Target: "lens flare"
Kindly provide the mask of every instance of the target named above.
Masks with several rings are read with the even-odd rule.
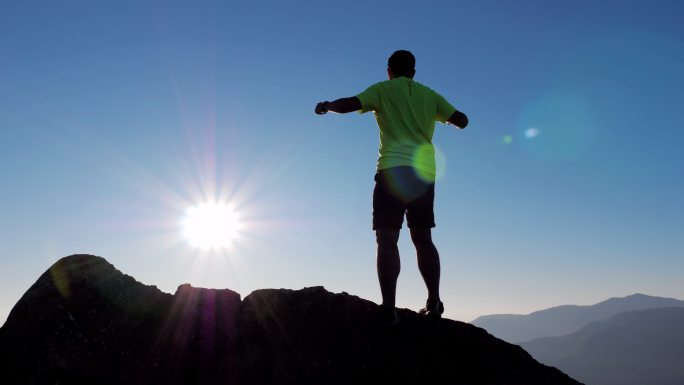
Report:
[[[526,138],[530,139],[534,138],[539,135],[539,129],[535,127],[532,127],[525,130],[524,135]]]
[[[557,90],[541,96],[527,104],[521,113],[518,125],[521,136],[527,139],[519,143],[522,149],[535,159],[546,161],[563,161],[581,158],[592,145],[598,128],[598,117],[590,96]]]
[[[446,157],[440,149],[432,144],[422,144],[414,152],[412,161],[414,169],[419,177],[426,182],[432,183],[442,178],[446,171],[447,162]],[[436,174],[427,173],[424,169],[430,169],[430,168],[435,170]]]

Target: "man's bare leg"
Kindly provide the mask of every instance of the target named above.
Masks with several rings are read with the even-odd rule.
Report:
[[[431,238],[431,229],[410,229],[411,237],[417,252],[417,259],[419,270],[423,278],[428,291],[428,302],[434,303],[440,299],[439,291],[440,279],[440,260],[438,252]]]
[[[395,304],[397,282],[400,271],[400,259],[398,247],[399,229],[376,229],[377,253],[377,270],[383,302],[383,306],[394,308]]]

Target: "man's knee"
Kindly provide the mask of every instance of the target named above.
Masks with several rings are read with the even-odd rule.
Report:
[[[431,229],[411,229],[410,232],[412,241],[417,248],[430,247],[434,247],[433,242],[431,236]]]
[[[385,246],[389,246],[396,245],[398,241],[400,229],[386,229],[382,228],[376,230],[376,239],[378,246],[382,247]]]

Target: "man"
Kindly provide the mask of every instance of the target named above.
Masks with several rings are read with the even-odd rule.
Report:
[[[436,170],[432,140],[435,122],[450,123],[464,129],[468,123],[467,116],[457,110],[436,92],[413,80],[415,73],[415,58],[409,51],[398,50],[389,57],[387,72],[389,80],[375,84],[356,96],[318,103],[314,113],[324,114],[329,111],[340,113],[373,111],[380,131],[380,145],[373,197],[373,229],[376,233],[377,249],[377,268],[382,297],[381,311],[389,324],[398,322],[395,306],[396,287],[400,269],[400,258],[397,244],[405,213],[413,244],[416,249],[418,266],[427,288],[428,298],[425,307],[419,312],[431,317],[440,318],[444,308],[439,296],[440,263],[438,251],[432,241],[431,230],[435,226],[433,207]]]

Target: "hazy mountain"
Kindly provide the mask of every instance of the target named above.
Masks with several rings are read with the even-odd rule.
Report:
[[[588,306],[565,305],[535,312],[528,315],[489,315],[480,317],[470,323],[485,329],[490,333],[499,338],[512,343],[517,343],[529,341],[539,338],[561,336],[569,334],[574,332],[591,322],[605,320],[620,313],[631,311],[669,307],[684,307],[684,301],[668,298],[654,297],[641,294],[636,294],[622,298],[612,298],[594,305]]]
[[[684,307],[646,310],[622,313],[607,320],[591,323],[573,334],[561,337],[543,338],[522,344],[522,347],[543,363],[557,367],[577,379],[590,385],[684,385]]]
[[[174,295],[163,293],[153,286],[146,286],[123,274],[102,258],[84,255],[62,258],[39,278],[14,307],[0,331],[0,382],[4,385],[64,385],[87,384],[112,385],[158,384],[175,385],[220,385],[392,384],[571,385],[579,384],[557,369],[541,365],[520,347],[505,342],[470,324],[449,320],[432,320],[408,310],[400,310],[401,323],[392,327],[379,326],[375,317],[378,305],[346,293],[334,294],[319,286],[300,290],[257,290],[241,301],[240,295],[229,290],[200,289],[183,284]]]

